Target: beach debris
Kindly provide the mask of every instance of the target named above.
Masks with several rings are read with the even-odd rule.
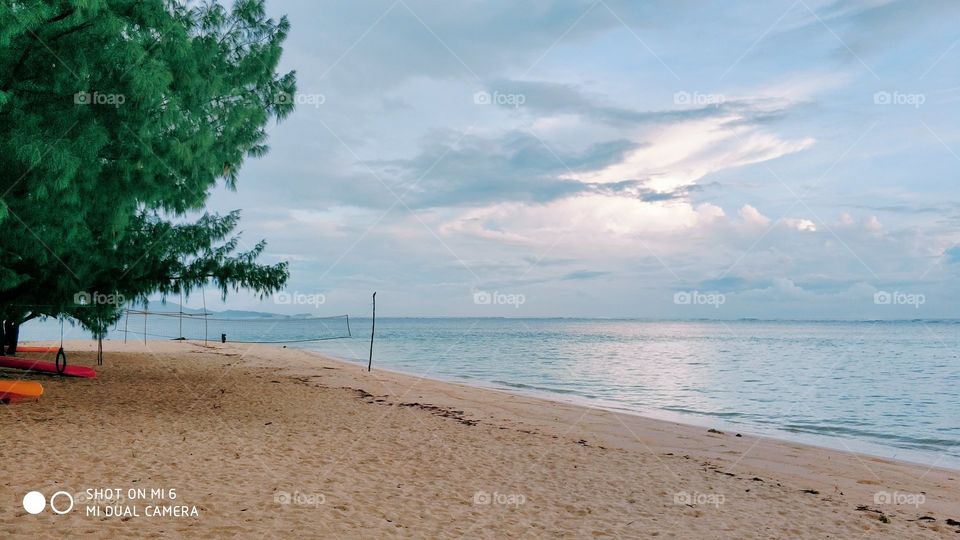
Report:
[[[820,492],[816,490],[812,489],[806,489],[802,490],[803,493],[816,495],[820,494]]]
[[[754,477],[750,480],[754,481],[763,482],[765,481],[761,478],[757,477]]]
[[[448,409],[429,404],[422,404],[418,402],[412,402],[408,403],[400,403],[398,407],[416,407],[430,412],[435,415],[447,418],[451,418],[467,426],[473,426],[478,424],[477,420],[468,419],[464,415],[464,411],[458,410]]]
[[[878,515],[877,518],[880,522],[885,523],[890,523],[891,521],[889,517],[882,511],[877,509],[871,508],[865,505],[860,505],[856,507],[856,511],[868,512],[873,513]]]
[[[354,389],[354,390],[358,395],[361,399],[367,399],[372,398],[375,396],[374,395],[362,389]]]
[[[910,522],[915,521],[927,521],[932,522],[937,520],[934,517],[925,515],[913,520],[905,520]]]
[[[742,437],[742,434],[738,433],[734,436],[738,437]]]
[[[707,429],[708,433],[720,434],[724,434],[725,433],[721,431],[713,428]]]
[[[949,518],[946,519],[946,524],[950,526],[955,526],[960,527],[960,521]]]
[[[589,446],[588,442],[584,439],[581,439],[575,442],[578,444],[587,447]]]

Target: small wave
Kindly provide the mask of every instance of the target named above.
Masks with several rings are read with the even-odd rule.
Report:
[[[673,412],[677,412],[687,414],[693,414],[716,417],[723,418],[735,418],[747,416],[743,413],[731,412],[718,412],[702,411],[698,410],[672,406],[665,406],[661,409]]]
[[[595,395],[585,393],[575,390],[539,386],[520,383],[497,380],[493,380],[492,383],[518,389],[526,389],[544,392],[581,396],[589,398],[596,398]]]
[[[941,450],[945,448],[960,447],[960,441],[956,440],[935,438],[919,438],[872,431],[841,426],[802,424],[788,424],[781,427],[786,431],[800,433],[805,433],[829,435],[842,435],[861,438],[868,438],[887,441],[892,441],[920,449],[935,450]]]

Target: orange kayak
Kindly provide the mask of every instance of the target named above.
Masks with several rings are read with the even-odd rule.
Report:
[[[57,353],[60,347],[52,346],[18,346],[15,352],[34,353]]]
[[[26,399],[38,399],[43,393],[43,388],[41,384],[27,381],[16,381],[0,380],[0,403],[6,403],[18,401]]]

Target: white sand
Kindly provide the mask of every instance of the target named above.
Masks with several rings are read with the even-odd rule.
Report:
[[[708,433],[706,429],[378,371],[371,372],[298,350],[227,344],[208,349],[189,343],[153,342],[149,345],[106,342],[106,363],[96,380],[29,377],[43,382],[47,392],[40,401],[0,408],[0,457],[7,466],[0,484],[0,538],[99,537],[287,537],[368,538],[392,537],[833,538],[960,538],[947,519],[960,520],[960,472],[940,469],[731,433]],[[20,502],[27,491],[79,493],[97,487],[175,489],[177,499],[125,501],[141,515],[125,518],[84,515],[87,505],[105,510],[106,502],[77,502],[73,513],[27,515]],[[146,517],[146,506],[195,505],[200,517]],[[94,365],[93,352],[73,352],[69,358],[77,364]],[[93,351],[91,342],[68,343],[67,351]],[[902,504],[885,504],[875,498],[879,491]]]

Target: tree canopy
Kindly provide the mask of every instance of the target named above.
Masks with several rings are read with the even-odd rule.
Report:
[[[0,5],[0,317],[18,323],[36,316],[70,316],[98,334],[119,315],[121,306],[111,302],[78,302],[78,295],[100,293],[102,298],[145,300],[149,295],[185,292],[211,282],[224,294],[243,287],[268,295],[284,286],[288,275],[287,263],[261,264],[256,261],[265,247],[262,241],[249,251],[238,251],[237,211],[224,216],[201,214],[210,192],[220,182],[234,189],[244,158],[262,156],[267,150],[265,129],[270,119],[282,119],[292,111],[295,88],[295,74],[276,72],[290,24],[284,17],[276,21],[265,16],[264,0],[236,0],[230,9],[215,2],[187,3],[165,0],[11,0]]]

